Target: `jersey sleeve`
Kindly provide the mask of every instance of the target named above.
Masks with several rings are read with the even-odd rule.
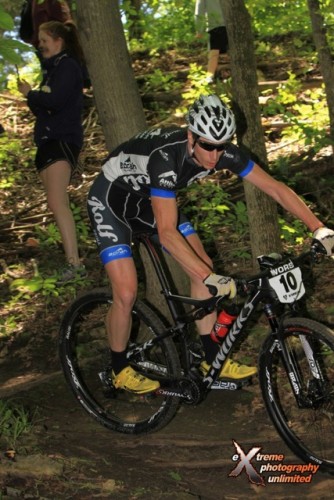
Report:
[[[250,157],[248,153],[242,150],[237,146],[233,144],[230,144],[221,157],[216,167],[216,170],[221,170],[226,169],[241,177],[246,177],[252,170],[255,164],[255,163]]]
[[[150,179],[150,191],[151,196],[155,196],[167,198],[175,198],[176,196],[175,192],[177,181],[177,174],[173,157],[173,151],[166,148],[159,148],[152,153],[149,160],[147,168]]]

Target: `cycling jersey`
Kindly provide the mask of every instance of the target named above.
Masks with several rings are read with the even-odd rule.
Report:
[[[209,170],[197,165],[187,150],[187,129],[174,128],[166,129],[152,129],[137,135],[128,141],[122,144],[110,154],[102,168],[105,176],[111,183],[115,183],[122,188],[128,191],[135,192],[146,198],[152,195],[173,196],[175,191],[188,185],[200,178],[206,177],[219,170],[227,169],[238,175],[243,176],[247,175],[253,167],[254,163],[235,145],[229,144],[221,156],[214,170]]]
[[[108,157],[102,167],[102,171],[93,184],[90,190],[87,203],[89,215],[100,252],[101,259],[104,264],[119,258],[131,257],[132,232],[137,231],[156,231],[156,224],[150,200],[151,196],[166,198],[175,197],[178,189],[183,188],[197,180],[223,169],[227,169],[243,178],[252,170],[254,162],[235,145],[229,144],[223,152],[214,170],[210,170],[197,165],[188,151],[187,129],[172,128],[168,129],[152,129],[137,135],[114,150]],[[179,213],[178,229],[183,236],[187,237],[196,231],[183,215]]]

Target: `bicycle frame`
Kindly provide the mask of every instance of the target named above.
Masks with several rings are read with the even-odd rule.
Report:
[[[244,280],[240,281],[237,286],[255,290],[247,298],[231,328],[221,344],[217,354],[207,374],[202,380],[202,385],[205,391],[215,388],[220,372],[233,347],[259,303],[263,302],[263,310],[271,329],[271,334],[276,337],[285,367],[288,374],[291,386],[299,406],[304,406],[306,401],[302,397],[302,388],[296,365],[286,348],[282,340],[282,326],[285,313],[279,321],[273,309],[275,298],[271,298],[270,288],[265,273],[261,273],[248,281]],[[195,299],[171,293],[171,286],[164,270],[161,258],[157,250],[157,240],[156,235],[142,234],[137,236],[138,242],[143,244],[153,265],[172,317],[174,324],[163,333],[152,340],[142,345],[139,349],[144,350],[157,343],[163,338],[180,334],[188,323],[191,323],[216,309],[218,304],[225,299],[221,297],[214,297],[204,300]],[[315,379],[323,381],[320,367],[314,360],[312,348],[304,335],[302,339],[302,345],[309,363],[311,372]],[[188,313],[180,314],[177,306],[181,303],[191,305],[195,308]],[[190,368],[189,357],[186,352],[184,357],[186,361],[185,374],[188,374]],[[137,353],[138,348],[133,348],[128,354]],[[184,337],[182,347],[187,350]],[[173,393],[177,389],[172,389]]]

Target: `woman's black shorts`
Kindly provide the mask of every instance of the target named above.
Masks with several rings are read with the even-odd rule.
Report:
[[[228,50],[228,42],[227,31],[225,26],[220,26],[209,31],[209,46],[210,50],[219,50],[220,53],[226,53]]]
[[[76,145],[68,143],[62,141],[52,140],[41,145],[37,149],[35,160],[35,165],[38,172],[40,172],[49,166],[58,161],[66,161],[71,165],[72,172],[76,169],[79,155],[80,153],[80,148]]]

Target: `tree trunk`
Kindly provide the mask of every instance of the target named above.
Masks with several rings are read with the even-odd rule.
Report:
[[[97,110],[105,138],[107,149],[110,151],[118,145],[146,128],[146,122],[142,104],[132,68],[125,38],[118,5],[118,0],[77,0],[77,21],[81,41],[93,87]],[[156,291],[160,288],[153,270],[146,255],[142,253],[143,264],[148,275],[146,293],[147,299],[168,316],[168,309],[162,295]],[[177,263],[170,259],[168,265],[175,282],[183,286],[189,281],[184,272],[180,282],[180,269]]]
[[[129,32],[129,39],[131,40],[132,39],[141,40],[143,35],[143,30],[142,26],[140,22],[141,18],[140,12],[141,6],[141,0],[130,0],[131,9],[129,14],[128,15],[128,21],[130,21]]]
[[[319,0],[307,0],[309,10],[311,19],[313,38],[318,54],[321,72],[323,77],[328,107],[330,126],[330,137],[334,144],[334,84],[333,86],[334,78],[334,68],[332,54],[328,43],[327,36],[326,24],[322,14]],[[334,151],[334,145],[333,147],[333,153]]]
[[[81,41],[85,55],[88,69],[93,86],[97,109],[105,137],[107,148],[111,150],[121,143],[140,131],[146,129],[146,123],[141,100],[134,76],[126,43],[117,0],[77,0],[77,20]]]
[[[233,100],[232,107],[235,113],[237,124],[237,134],[238,144],[250,151],[252,159],[265,168],[267,160],[264,137],[261,121],[254,45],[250,16],[245,6],[244,0],[225,0],[223,4],[229,43],[229,52],[231,63],[232,89]],[[281,245],[276,203],[264,193],[253,186],[245,180],[244,184],[248,213],[252,254],[254,265],[258,255],[269,252],[281,250]]]

